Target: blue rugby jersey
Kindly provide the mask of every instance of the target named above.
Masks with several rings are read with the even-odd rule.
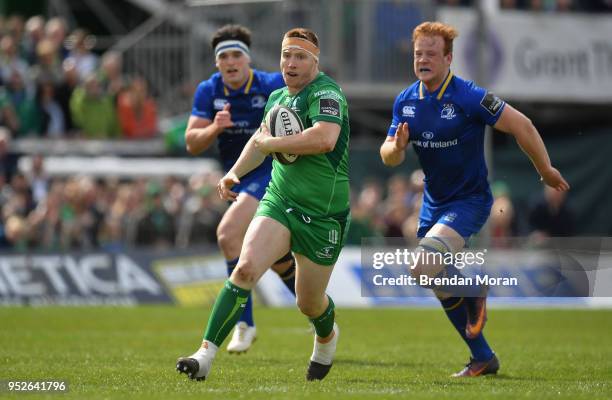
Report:
[[[431,94],[419,80],[403,91],[396,98],[393,109],[393,120],[388,132],[388,136],[393,136],[399,123],[407,122],[409,126],[409,138],[425,174],[425,187],[424,200],[426,204],[437,206],[448,202],[478,195],[484,195],[486,199],[491,197],[484,154],[484,139],[485,125],[494,125],[501,115],[506,102],[471,82],[455,76],[450,72],[439,89]]]
[[[218,136],[217,143],[223,167],[226,171],[230,169],[238,158],[247,142],[262,122],[265,106],[270,93],[277,89],[285,86],[281,73],[270,73],[252,69],[246,83],[239,90],[233,90],[225,85],[219,72],[214,74],[207,80],[200,83],[195,93],[191,115],[206,119],[213,120],[217,112],[222,110],[225,104],[229,101],[231,117],[234,126],[227,129]],[[267,157],[265,161],[253,172],[263,169],[271,170],[271,158]]]

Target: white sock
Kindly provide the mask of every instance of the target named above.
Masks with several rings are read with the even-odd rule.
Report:
[[[215,358],[218,348],[215,344],[209,341],[205,340],[204,340],[201,347],[190,357],[198,359],[202,357],[206,354],[207,357]]]
[[[315,334],[315,342],[311,360],[320,364],[327,365],[331,365],[336,351],[336,347],[339,334],[338,326],[334,322],[334,330],[333,328],[334,336],[330,341],[326,343],[319,343]]]

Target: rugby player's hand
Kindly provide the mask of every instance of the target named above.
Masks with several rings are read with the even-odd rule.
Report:
[[[235,185],[240,183],[240,181],[236,175],[236,174],[230,171],[219,180],[217,187],[218,193],[221,199],[228,201],[232,201],[233,202],[237,200],[238,193],[232,191],[231,188]]]
[[[541,179],[545,184],[559,191],[565,191],[569,190],[570,186],[557,169],[551,166],[540,172]]]
[[[257,131],[254,136],[254,144],[257,149],[262,153],[268,155],[271,151],[269,148],[269,139],[272,137],[266,124],[262,123]]]
[[[409,143],[409,127],[407,122],[399,123],[394,137],[395,151],[404,151]]]
[[[217,112],[214,118],[213,123],[220,129],[225,129],[234,126],[234,124],[231,119],[230,107],[230,103],[226,103],[221,111]]]

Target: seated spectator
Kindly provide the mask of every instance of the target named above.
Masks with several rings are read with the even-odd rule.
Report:
[[[80,80],[83,81],[90,75],[95,72],[98,66],[98,56],[91,51],[96,41],[95,36],[91,35],[84,29],[77,29],[72,33],[68,39],[70,51],[68,58],[74,60]]]
[[[18,156],[10,152],[9,153],[11,138],[10,132],[5,128],[0,128],[0,177],[2,180],[2,185],[12,182],[13,175],[17,172]],[[4,203],[5,202],[0,202],[0,205]]]
[[[503,182],[500,181],[492,183],[491,187],[494,198],[494,202],[491,209],[489,220],[489,227],[493,246],[505,248],[511,246],[511,237],[517,236],[517,220],[515,216],[514,207],[510,196],[508,186]]]
[[[146,81],[141,77],[137,77],[131,82],[126,91],[122,92],[119,96],[118,101],[118,115],[121,128],[124,137],[132,139],[153,137],[157,132],[157,110],[155,100],[149,95]]]
[[[544,238],[546,237],[565,236],[571,236],[575,235],[575,219],[574,214],[567,204],[566,199],[567,192],[558,191],[548,186],[544,186],[544,197],[537,202],[530,212],[529,217],[529,221],[533,236]]]
[[[165,207],[160,186],[154,183],[150,183],[147,189],[146,210],[138,224],[136,240],[136,245],[147,246],[151,246],[157,248],[169,248],[175,244],[175,220]]]
[[[83,137],[94,139],[105,139],[118,137],[119,129],[114,103],[111,97],[103,93],[98,80],[95,74],[90,74],[85,81],[83,85],[76,88],[73,93],[70,100],[70,108],[73,122],[77,128],[81,129]]]

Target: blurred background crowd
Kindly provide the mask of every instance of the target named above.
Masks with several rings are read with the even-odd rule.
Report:
[[[14,150],[15,144],[28,139],[77,141],[90,139],[116,141],[138,139],[142,144],[171,137],[180,146],[193,89],[197,81],[207,78],[215,65],[210,58],[190,63],[205,70],[175,94],[164,90],[159,82],[151,85],[153,76],[146,68],[125,70],[124,53],[111,46],[101,46],[97,37],[82,25],[51,12],[47,15],[0,14],[0,246],[4,250],[47,250],[100,249],[115,250],[143,246],[162,248],[214,244],[216,227],[227,205],[218,199],[215,188],[220,171],[190,171],[187,177],[146,178],[142,177],[92,177],[76,173],[69,176],[49,173],[45,167],[46,152],[29,152],[32,167],[26,170],[19,167],[20,152]],[[348,243],[359,245],[363,237],[404,237],[411,241],[416,233],[423,186],[423,173],[417,169],[404,169],[405,176],[389,170],[384,176],[366,172],[352,182],[352,222]],[[491,182],[495,201],[487,229],[493,241],[503,246],[508,237],[527,235],[570,236],[579,233],[576,214],[563,194],[543,189],[517,200],[512,184],[502,180]],[[370,150],[368,159],[373,160],[388,123],[388,105],[366,96],[354,101],[350,98],[352,125],[357,145]],[[497,8],[544,12],[567,11],[596,13],[612,11],[612,0],[500,0]],[[389,11],[408,4],[412,25],[427,17],[425,11],[417,15],[412,12],[420,2],[377,1]],[[159,129],[173,104],[182,111],[173,130]],[[381,68],[391,68],[389,74],[407,71],[408,76],[401,76],[404,85],[410,77],[410,63],[381,63]],[[442,6],[473,7],[476,2],[468,0],[439,0],[436,4]],[[360,67],[358,52],[351,52],[356,41],[347,39],[346,59]],[[337,69],[349,77],[369,79],[368,71]],[[393,17],[404,14],[394,11],[382,13],[400,25],[403,21]],[[373,123],[383,128],[370,137],[363,133],[373,131]],[[556,130],[556,121],[544,126],[543,131]],[[223,9],[218,9],[218,24],[232,21],[223,20]],[[76,3],[51,1],[56,12],[60,3],[71,4],[77,9]],[[203,51],[208,45],[204,42],[192,49]],[[406,32],[401,43],[410,43]],[[400,89],[398,85],[389,92],[394,95]],[[171,99],[162,104],[162,94]],[[380,24],[389,32],[389,23]],[[181,73],[165,73],[167,78]],[[405,50],[406,58],[410,53],[409,44]],[[298,14],[293,11],[287,14],[294,18]],[[155,66],[153,59],[145,67]],[[276,43],[276,35],[269,40]]]

